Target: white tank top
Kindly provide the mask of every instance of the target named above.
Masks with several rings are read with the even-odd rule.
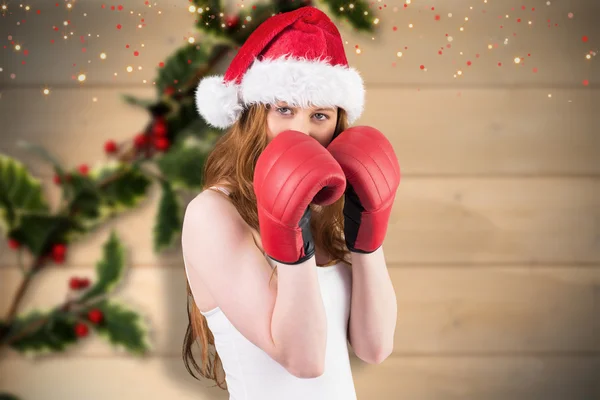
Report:
[[[221,360],[226,376],[227,387],[230,395],[228,400],[357,400],[350,364],[347,334],[350,313],[351,295],[351,272],[349,267],[341,262],[327,267],[316,267],[327,320],[327,338],[324,374],[316,378],[306,379],[296,377],[290,373],[261,349],[245,338],[232,324],[219,307],[203,313],[215,339],[215,346]],[[214,186],[212,187],[230,195],[225,188]],[[265,256],[271,267],[275,267],[274,261]]]

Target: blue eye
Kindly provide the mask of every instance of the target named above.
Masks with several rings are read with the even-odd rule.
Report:
[[[292,110],[288,107],[278,107],[277,106],[276,111],[282,115],[292,115],[288,113],[285,113],[283,110],[291,111]],[[320,118],[315,118],[319,121],[324,121],[329,119],[329,116],[325,114],[321,113],[316,113],[315,116],[318,115],[322,117]]]

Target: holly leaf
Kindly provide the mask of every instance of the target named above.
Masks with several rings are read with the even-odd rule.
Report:
[[[21,162],[0,153],[0,229],[6,235],[20,224],[20,215],[24,212],[40,212],[45,213],[49,212],[49,207],[44,197],[40,181],[32,176]]]
[[[123,101],[128,104],[140,107],[147,108],[151,107],[152,106],[156,103],[156,100],[152,99],[140,99],[128,94],[122,94],[121,96]]]
[[[158,76],[156,80],[156,87],[160,98],[163,95],[166,89],[170,87],[176,91],[181,89],[186,90],[191,82],[197,83],[196,75],[201,68],[206,66],[209,56],[207,52],[207,46],[198,46],[195,44],[189,44],[177,50],[173,55],[168,58],[163,67],[158,69]]]
[[[154,249],[157,253],[164,249],[169,247],[174,243],[178,233],[180,232],[182,223],[182,206],[170,183],[166,182],[162,182],[162,195],[157,212],[156,221],[154,228]]]
[[[53,215],[34,213],[22,214],[19,219],[19,226],[12,232],[11,236],[21,243],[25,245],[34,255],[39,256],[46,254],[51,244],[49,240],[61,241],[66,240],[67,233],[71,228],[71,224],[68,217],[61,215]]]
[[[112,291],[123,277],[125,268],[125,250],[117,236],[116,232],[112,230],[109,238],[103,246],[103,256],[96,266],[96,282],[81,296],[80,301],[84,302],[97,296],[104,295]]]
[[[54,352],[62,352],[77,341],[77,337],[75,333],[74,328],[76,321],[75,317],[69,315],[58,311],[45,311],[33,310],[26,314],[16,318],[11,327],[9,334],[9,338],[17,338],[10,343],[11,348],[27,355],[39,355]]]
[[[117,162],[113,162],[94,169],[90,172],[90,176],[95,182],[102,194],[102,207],[101,214],[107,213],[111,214],[127,210],[136,206],[146,197],[148,188],[152,181],[137,167],[123,163]]]
[[[149,351],[152,347],[149,340],[148,326],[143,318],[123,304],[114,300],[103,300],[93,306],[103,312],[103,317],[102,321],[94,327],[99,335],[105,337],[108,341],[114,345],[123,347],[129,352],[134,354],[141,355]]]
[[[202,182],[202,172],[210,147],[207,143],[191,135],[183,139],[174,143],[170,150],[155,160],[163,176],[170,182],[174,189],[178,189],[182,188],[192,190],[197,190],[201,188]]]
[[[375,25],[371,16],[369,3],[361,0],[355,1],[352,2],[353,7],[351,8],[347,6],[347,2],[344,0],[325,0],[325,3],[329,5],[330,12],[334,14],[337,18],[348,21],[352,26],[352,27],[358,31],[373,32]]]

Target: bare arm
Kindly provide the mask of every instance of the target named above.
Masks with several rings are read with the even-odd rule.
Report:
[[[200,279],[223,312],[240,333],[294,375],[300,377],[316,377],[323,373],[326,337],[326,324],[324,307],[318,287],[318,280],[314,256],[298,266],[278,265],[278,279],[271,279],[272,268],[254,242],[251,231],[232,205],[219,194],[209,190],[202,193],[187,206],[182,233],[182,249],[186,264],[187,277],[194,292],[194,280]]]
[[[272,323],[272,330],[276,346],[287,351],[287,358],[295,361],[288,367],[296,372],[296,376],[315,377],[323,375],[327,333],[327,321],[322,297],[320,292],[316,267],[315,256],[301,264],[295,265],[278,264],[278,275],[279,285]]]
[[[349,334],[351,345],[357,356],[367,363],[379,364],[392,353],[397,319],[397,301],[395,292],[387,269],[382,246],[372,254],[351,253],[352,261],[352,285],[351,314],[349,326]]]

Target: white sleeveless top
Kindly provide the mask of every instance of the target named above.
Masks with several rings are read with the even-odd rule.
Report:
[[[203,313],[215,339],[215,346],[221,360],[226,376],[227,387],[230,395],[229,400],[351,400],[357,399],[350,364],[347,334],[350,313],[351,287],[351,272],[347,265],[340,263],[326,267],[317,267],[319,283],[327,318],[327,338],[324,374],[316,378],[306,379],[296,377],[290,373],[261,349],[245,338],[232,324],[219,307]],[[213,186],[227,195],[230,193],[224,188]],[[271,259],[265,256],[272,268],[276,265]]]

